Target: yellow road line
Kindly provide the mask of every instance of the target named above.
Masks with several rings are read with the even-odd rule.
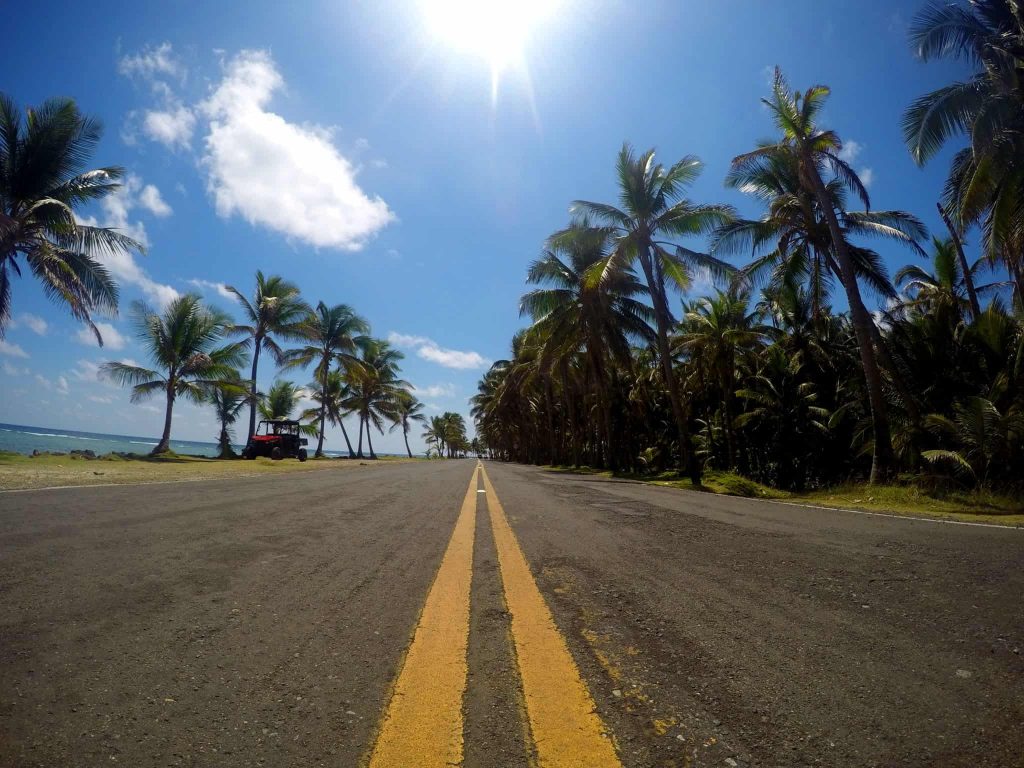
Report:
[[[466,684],[471,580],[476,511],[477,470],[474,470],[453,534],[427,598],[411,644],[394,688],[369,764],[370,768],[444,768],[461,764],[463,755],[463,728],[462,705]]]
[[[538,588],[485,469],[481,468],[506,599],[511,616],[512,631],[528,717],[540,768],[621,768],[613,743],[566,645]]]

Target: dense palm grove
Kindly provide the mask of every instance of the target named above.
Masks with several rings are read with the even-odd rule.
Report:
[[[472,408],[481,442],[497,458],[542,464],[587,465],[631,472],[678,470],[698,482],[706,469],[733,471],[777,488],[804,489],[865,477],[881,483],[903,473],[923,483],[1021,491],[1024,468],[1024,126],[1024,17],[1011,0],[928,5],[911,26],[912,46],[921,59],[956,58],[970,62],[973,77],[920,97],[904,114],[903,132],[914,161],[924,165],[949,141],[965,136],[936,202],[948,231],[932,236],[910,212],[873,210],[863,181],[841,157],[842,138],[817,124],[830,91],[821,85],[797,93],[778,71],[766,105],[777,135],[734,158],[725,184],[753,197],[762,213],[746,220],[728,206],[690,201],[685,194],[702,167],[690,156],[667,167],[625,145],[618,158],[616,203],[574,202],[568,227],[551,235],[529,271],[520,310],[532,323],[513,338],[510,358],[496,362],[481,380]],[[890,276],[875,245],[903,248],[913,263]],[[711,295],[686,299],[673,308],[672,291],[687,293],[697,276],[718,283]],[[965,233],[978,232],[980,259],[968,260]],[[707,245],[699,251],[685,245],[698,237]],[[848,310],[833,310],[837,298]]]
[[[401,429],[411,458],[408,435],[414,423],[427,421],[410,384],[400,378],[401,352],[371,335],[369,324],[348,305],[308,304],[297,287],[280,276],[257,273],[252,295],[228,286],[242,313],[241,323],[192,294],[176,297],[159,311],[136,301],[130,313],[153,367],[111,360],[100,368],[108,376],[130,388],[133,402],[159,396],[165,403],[163,433],[152,454],[169,452],[175,402],[181,398],[212,407],[220,425],[217,438],[222,458],[234,457],[234,426],[248,410],[246,437],[254,432],[257,420],[300,419],[303,432],[316,440],[315,456],[323,456],[326,425],[339,426],[350,458],[368,457],[374,459],[373,431]],[[92,318],[117,312],[119,289],[102,261],[105,255],[144,250],[141,244],[113,229],[84,225],[74,210],[115,192],[125,171],[117,166],[88,170],[86,164],[102,133],[99,123],[81,114],[71,99],[53,99],[23,115],[11,99],[0,93],[0,339],[11,320],[13,281],[26,268],[41,284],[47,296],[87,324],[102,346],[102,334]],[[446,413],[431,421],[424,436],[436,456],[460,456],[471,449],[461,415]],[[313,380],[305,386],[279,378],[266,392],[257,391],[257,370],[268,355],[281,372],[312,368]],[[354,448],[343,419],[354,416],[359,426]],[[299,412],[304,399],[313,404]]]

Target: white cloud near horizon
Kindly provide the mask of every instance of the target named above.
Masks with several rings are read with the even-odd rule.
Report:
[[[475,351],[460,351],[442,347],[430,338],[426,337],[404,334],[393,331],[388,334],[388,341],[397,346],[414,349],[419,358],[450,368],[463,370],[482,369],[491,362]]]
[[[126,339],[112,324],[104,322],[97,322],[95,324],[103,339],[104,344],[104,348],[112,350],[119,350],[124,348],[126,344]],[[99,347],[95,335],[89,327],[83,327],[75,334],[75,338],[81,343],[87,346]]]
[[[21,358],[28,358],[29,354],[21,347],[17,344],[0,339],[0,354]]]

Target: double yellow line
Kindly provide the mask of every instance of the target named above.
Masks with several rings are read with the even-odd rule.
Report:
[[[369,764],[370,768],[446,768],[461,765],[463,756],[463,723],[462,702],[466,686],[470,599],[478,474],[482,477],[498,558],[530,729],[539,768],[621,768],[614,745],[530,571],[529,567],[482,463],[476,465],[449,545],[428,595],[411,644],[393,690]]]

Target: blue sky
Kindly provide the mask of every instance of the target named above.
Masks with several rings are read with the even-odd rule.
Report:
[[[642,2],[559,0],[529,32],[520,61],[502,71],[495,94],[490,61],[455,37],[440,33],[424,0],[282,3],[256,0],[236,9],[225,4],[121,3],[18,4],[9,41],[0,53],[3,88],[24,106],[58,95],[70,96],[107,127],[93,165],[120,164],[131,174],[123,195],[83,214],[100,223],[118,225],[148,242],[149,254],[110,265],[122,283],[122,315],[103,320],[109,346],[98,350],[62,310],[49,304],[29,278],[14,284],[14,322],[0,351],[0,421],[140,435],[159,433],[163,403],[129,406],[127,393],[95,377],[96,365],[107,359],[145,360],[124,314],[132,299],[161,302],[178,291],[200,290],[210,302],[232,308],[217,286],[250,287],[257,268],[295,280],[310,301],[348,302],[371,322],[375,335],[393,338],[408,355],[403,370],[432,410],[468,411],[467,400],[489,362],[506,356],[527,268],[546,235],[564,225],[572,199],[614,200],[613,162],[622,141],[655,148],[665,162],[696,153],[707,165],[691,196],[703,202],[730,202],[752,216],[758,209],[721,184],[730,159],[773,131],[761,103],[772,67],[780,64],[795,87],[826,83],[834,90],[823,120],[846,140],[854,165],[870,183],[873,207],[908,209],[941,233],[935,209],[948,154],[921,170],[913,165],[899,135],[900,114],[913,97],[963,74],[949,64],[921,64],[909,54],[905,28],[921,3],[792,0],[772,5],[740,0]],[[213,440],[217,430],[210,410],[180,405],[174,437]],[[896,246],[881,246],[893,270],[913,257]],[[378,450],[401,450],[398,433],[378,440]],[[260,384],[267,387],[276,373],[265,363]],[[329,448],[341,449],[340,434],[329,433]]]

